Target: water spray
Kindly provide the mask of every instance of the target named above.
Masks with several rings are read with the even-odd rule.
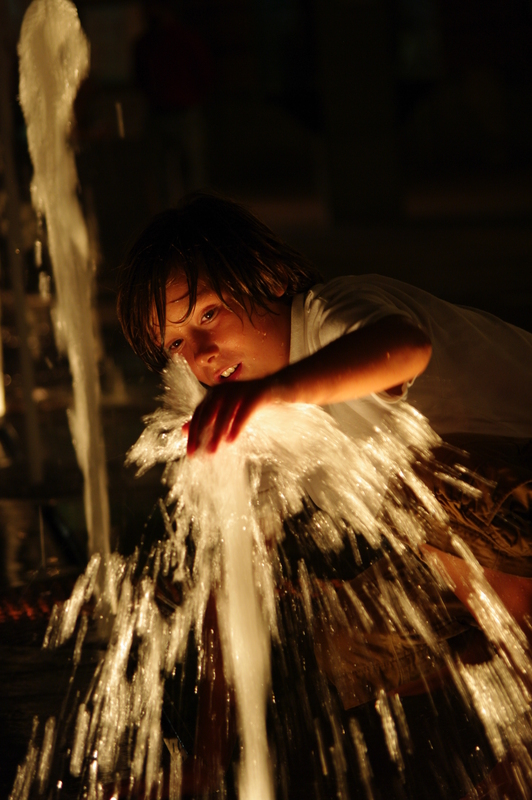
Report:
[[[41,222],[46,221],[47,242],[54,273],[57,298],[53,311],[54,327],[58,349],[67,353],[73,379],[74,407],[69,412],[69,421],[78,462],[84,477],[84,495],[89,553],[108,555],[110,526],[105,457],[100,411],[100,388],[92,306],[93,288],[93,271],[90,261],[87,229],[77,194],[78,180],[74,155],[70,142],[74,122],[73,105],[79,86],[89,71],[89,44],[82,30],[74,4],[67,0],[34,0],[24,15],[18,48],[20,64],[20,101],[26,121],[28,144],[34,170],[31,186],[32,203]]]

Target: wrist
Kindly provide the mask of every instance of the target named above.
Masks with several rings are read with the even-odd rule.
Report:
[[[298,397],[291,379],[290,368],[285,368],[262,379],[265,385],[265,391],[268,402],[272,403],[279,402],[286,402],[291,403],[298,402]]]

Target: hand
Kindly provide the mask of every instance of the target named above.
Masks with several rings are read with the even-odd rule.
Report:
[[[259,408],[278,399],[274,393],[272,383],[267,379],[249,381],[235,382],[214,387],[197,407],[191,420],[183,428],[184,433],[188,433],[187,455],[191,456],[200,448],[210,453],[215,453],[221,441],[230,442],[235,440],[253,413]]]

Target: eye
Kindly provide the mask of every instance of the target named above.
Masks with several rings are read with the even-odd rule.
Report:
[[[178,352],[183,342],[183,339],[178,339],[170,343],[168,347],[168,351],[172,354]]]
[[[215,317],[217,312],[216,308],[212,308],[204,312],[201,318],[202,323],[203,322],[210,322]]]

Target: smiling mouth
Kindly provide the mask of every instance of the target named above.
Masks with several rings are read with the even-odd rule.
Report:
[[[242,364],[238,364],[228,368],[220,374],[220,380],[227,380],[231,378],[237,371],[241,365]]]

